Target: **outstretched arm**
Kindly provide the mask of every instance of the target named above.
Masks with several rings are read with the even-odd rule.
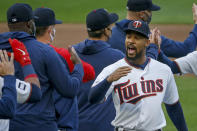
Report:
[[[197,42],[197,7],[195,3],[194,2],[192,9],[193,13],[193,17],[194,23],[195,24],[193,30],[192,30],[187,38],[184,42],[175,41],[167,38],[163,36],[161,36],[162,40],[161,47],[161,51],[162,49],[164,53],[169,57],[173,57],[177,58],[182,57],[195,50],[196,50]]]
[[[169,59],[163,52],[164,51],[160,51],[158,58],[158,62],[159,61],[168,65],[171,69],[173,73],[174,74],[181,73],[181,71],[179,67],[176,62]]]

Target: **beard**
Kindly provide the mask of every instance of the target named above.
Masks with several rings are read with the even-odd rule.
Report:
[[[141,50],[141,51],[137,53],[136,51],[136,55],[133,57],[129,57],[128,52],[127,50],[126,53],[126,57],[128,61],[135,61],[140,58],[144,55],[144,50]]]

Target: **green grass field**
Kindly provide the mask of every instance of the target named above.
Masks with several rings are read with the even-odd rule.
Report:
[[[189,131],[197,131],[197,123],[196,125],[197,119],[197,109],[196,111],[197,104],[196,100],[197,98],[197,79],[196,77],[192,77],[186,76],[188,77],[182,76],[178,77],[176,77],[176,80],[179,91],[180,101],[181,102],[185,117],[188,125]],[[165,108],[164,106],[165,115],[167,119],[167,125],[165,129],[164,127],[164,131],[176,131],[176,130],[174,126],[168,116],[166,112]]]
[[[57,18],[62,20],[66,23],[85,23],[85,18],[87,13],[92,10],[98,8],[105,8],[112,12],[112,11],[118,13],[120,17],[120,19],[125,18],[126,14],[126,4],[127,0],[55,0],[57,1],[51,0],[0,0],[0,22],[5,22],[6,20],[6,12],[9,6],[10,7],[12,4],[17,3],[25,3],[23,2],[30,4],[33,8],[34,9],[42,6],[52,8],[56,12]],[[153,14],[153,19],[152,23],[165,24],[191,24],[193,23],[192,16],[192,3],[197,1],[193,0],[153,0],[153,2],[161,6],[161,11],[155,12]]]

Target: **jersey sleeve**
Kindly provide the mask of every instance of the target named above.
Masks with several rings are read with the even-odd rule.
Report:
[[[92,86],[92,88],[93,88],[103,81],[105,80],[103,79],[105,79],[115,70],[111,68],[113,67],[111,67],[110,66],[103,69],[103,70],[98,76],[94,82]],[[105,94],[105,98],[102,100],[106,100],[108,96],[112,93],[113,89],[112,83],[111,85],[110,83],[110,87],[107,88],[109,88]]]
[[[197,51],[195,51],[193,52],[188,54],[187,56],[176,59],[175,61],[179,67],[181,71],[181,73],[185,74],[188,73],[195,73],[193,74],[197,75],[197,65],[196,67],[197,63],[197,58],[196,60],[197,56]]]
[[[161,36],[162,41],[161,46],[161,50],[163,50],[165,54],[169,57],[173,57],[177,58],[182,57],[186,55],[191,52],[196,50],[197,40],[197,24],[195,24],[193,29],[190,33],[188,37],[184,40],[184,42],[175,41],[171,39],[167,38],[163,36]]]
[[[174,77],[170,69],[169,71],[169,75],[167,83],[167,85],[163,101],[165,104],[169,104],[170,105],[176,103],[179,99],[178,91],[177,88]]]

